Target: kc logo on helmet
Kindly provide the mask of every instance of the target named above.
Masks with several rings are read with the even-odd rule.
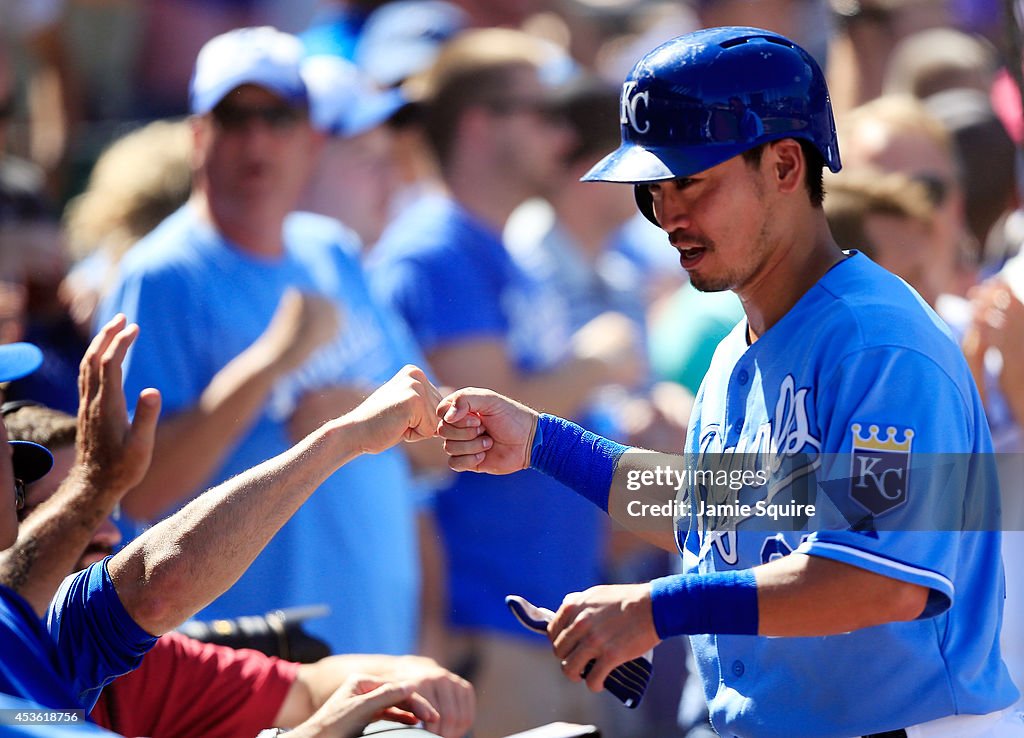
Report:
[[[647,116],[649,100],[649,91],[636,92],[637,82],[632,80],[624,84],[620,102],[620,125],[628,125],[638,134],[646,134],[650,129],[650,121]]]
[[[914,435],[913,429],[904,429],[902,441],[897,441],[897,428],[890,426],[886,429],[887,437],[883,439],[879,438],[879,427],[871,424],[868,436],[861,436],[861,424],[853,424],[851,428],[853,435],[851,482],[850,495],[860,505],[874,515],[881,515],[907,502],[910,465],[911,446]]]

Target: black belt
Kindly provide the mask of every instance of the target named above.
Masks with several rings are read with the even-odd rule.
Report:
[[[862,738],[907,738],[906,730],[902,729],[888,731],[867,735]]]

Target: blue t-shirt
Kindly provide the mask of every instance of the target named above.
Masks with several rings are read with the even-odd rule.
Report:
[[[436,494],[435,509],[447,554],[451,620],[455,626],[495,629],[517,637],[534,638],[509,615],[503,601],[507,594],[520,594],[538,604],[557,608],[565,594],[597,584],[603,541],[603,519],[598,509],[548,477],[529,470],[505,477],[459,474],[451,487]],[[565,353],[565,340],[554,340],[546,328],[560,319],[547,312],[559,308],[517,270],[496,233],[446,197],[427,196],[408,208],[387,230],[375,248],[371,273],[376,289],[402,314],[425,353],[453,342],[491,337],[505,342],[510,359],[522,372],[546,370]],[[488,377],[480,376],[481,386],[486,386]]]
[[[739,499],[751,505],[817,502],[815,514],[801,524],[783,509],[783,524],[743,513],[726,525],[696,511],[708,488],[696,487],[689,516],[676,522],[685,569],[702,572],[747,568],[796,552],[835,560],[930,589],[926,610],[917,621],[886,624],[841,635],[813,638],[774,638],[728,635],[704,635],[691,637],[715,728],[725,736],[851,736],[896,729],[954,714],[984,714],[1011,705],[1017,694],[1001,661],[998,645],[1004,586],[1000,556],[999,505],[989,433],[980,400],[963,357],[941,321],[906,284],[856,252],[831,269],[780,321],[748,347],[745,320],[721,342],[699,391],[688,432],[687,458],[711,463],[725,454],[772,471],[769,484],[744,488]],[[808,499],[809,479],[819,483]]]
[[[304,213],[290,214],[284,225],[285,254],[276,260],[251,256],[225,241],[186,204],[131,250],[122,263],[116,284],[99,312],[103,320],[121,310],[142,329],[125,362],[125,389],[133,400],[144,387],[156,387],[163,393],[165,417],[193,406],[213,376],[264,332],[285,290],[291,287],[328,296],[339,307],[343,325],[337,337],[316,351],[303,366],[277,382],[255,423],[229,453],[211,483],[222,481],[290,448],[286,423],[302,393],[338,383],[366,384],[370,389],[386,381],[406,363],[421,359],[400,321],[371,300],[352,236],[335,220]],[[286,524],[233,587],[197,616],[206,619],[265,613],[273,609],[325,603],[332,609],[329,616],[308,621],[307,630],[327,641],[335,652],[408,653],[415,649],[419,579],[414,500],[410,470],[401,448],[357,458],[333,474]]]
[[[40,619],[25,600],[13,590],[0,586],[0,641],[3,645],[0,661],[0,693],[23,698],[39,705],[57,710],[78,709],[91,710],[102,688],[114,678],[135,669],[156,641],[155,637],[141,629],[124,609],[108,573],[105,559],[65,579],[50,605],[45,621]]]

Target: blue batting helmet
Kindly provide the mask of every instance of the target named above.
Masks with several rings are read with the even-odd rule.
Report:
[[[582,180],[640,184],[691,176],[766,142],[787,138],[805,139],[816,147],[833,173],[841,167],[833,113],[824,77],[817,63],[805,50],[779,34],[747,26],[699,30],[662,44],[637,62],[624,83],[620,100],[621,146],[594,166]],[[638,186],[635,191],[641,212],[654,222],[648,189]]]

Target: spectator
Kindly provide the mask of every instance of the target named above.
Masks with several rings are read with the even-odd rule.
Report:
[[[377,383],[417,355],[405,336],[371,300],[359,264],[359,246],[335,220],[304,213],[291,213],[305,185],[319,149],[308,118],[306,89],[300,75],[301,45],[295,37],[267,27],[232,31],[210,41],[199,54],[191,93],[194,183],[192,199],[128,252],[101,315],[125,310],[147,330],[126,363],[126,388],[157,386],[164,390],[168,416],[161,424],[153,466],[141,484],[125,499],[124,511],[138,520],[152,520],[184,501],[210,479],[225,479],[284,449],[329,418],[355,406]],[[405,456],[398,449],[362,458],[328,479],[325,489],[288,524],[227,594],[203,612],[203,618],[227,617],[324,602],[332,612],[308,626],[336,652],[413,653],[417,637],[419,569],[410,470]],[[348,575],[330,577],[328,561],[339,561]]]
[[[408,103],[399,91],[380,92],[373,88],[354,65],[337,56],[308,57],[303,63],[303,75],[311,96],[313,125],[325,139],[313,175],[306,187],[302,202],[303,209],[336,218],[355,231],[364,249],[376,243],[390,216],[392,201],[397,187],[393,133],[387,123]]]
[[[100,725],[123,735],[145,735],[154,738],[209,738],[253,735],[268,725],[292,728],[309,718],[350,675],[366,674],[390,681],[407,681],[442,712],[440,722],[426,725],[431,731],[447,738],[456,738],[466,732],[473,719],[473,687],[428,659],[413,656],[351,655],[329,657],[315,664],[295,664],[248,650],[201,643],[173,631],[160,638],[136,670],[114,680],[102,692],[91,716]],[[3,405],[3,417],[10,439],[40,444],[53,454],[53,468],[44,478],[26,483],[26,504],[19,512],[19,520],[26,520],[36,508],[53,496],[73,467],[75,459],[76,420],[73,416],[39,405],[14,402]],[[117,528],[109,518],[101,521],[73,570],[80,571],[114,553],[121,539]],[[33,478],[15,464],[15,474],[24,481]]]
[[[873,171],[851,171],[843,172],[827,180],[828,196],[824,207],[830,230],[837,243],[844,249],[856,249],[889,271],[904,279],[933,308],[940,294],[934,249],[935,213],[924,186],[897,172],[883,175]]]
[[[231,584],[284,522],[335,468],[362,453],[378,452],[401,438],[431,437],[436,429],[433,408],[440,397],[418,370],[408,367],[349,416],[326,424],[296,448],[210,491],[171,519],[143,534],[124,550],[64,579],[91,539],[96,526],[143,475],[152,454],[160,394],[151,388],[140,393],[134,422],[127,417],[120,367],[139,329],[118,316],[99,331],[84,359],[79,385],[82,392],[74,467],[59,490],[19,528],[12,505],[4,506],[0,524],[0,622],[6,647],[0,662],[0,692],[53,709],[92,708],[100,689],[116,676],[135,668],[160,635],[170,630]],[[407,686],[385,685],[359,696],[368,683],[351,680],[329,698],[296,735],[324,735],[361,729],[382,708],[401,703],[417,714],[397,713],[402,720],[437,720],[436,712]],[[42,355],[29,344],[0,347],[1,376],[8,380],[38,367]],[[15,488],[22,504],[21,481],[13,479],[9,456],[0,459],[0,476]]]
[[[1013,211],[1017,203],[1015,145],[991,106],[987,92],[973,89],[950,89],[935,94],[923,101],[928,110],[949,132],[959,162],[964,199],[965,222],[976,250],[971,256],[984,273],[990,274],[1001,267],[1006,254],[1002,248],[989,248],[990,241],[998,241],[997,226]]]
[[[939,292],[963,296],[975,280],[975,265],[972,261],[973,247],[969,246],[964,217],[964,198],[960,168],[949,132],[929,113],[922,103],[908,96],[886,96],[870,101],[837,120],[843,145],[843,165],[851,170],[870,167],[883,172],[900,172],[925,185],[937,213],[934,254]]]
[[[562,304],[545,328],[550,337],[557,337],[568,351],[574,333],[605,312],[617,312],[632,320],[638,335],[644,337],[648,308],[647,275],[622,248],[622,232],[636,213],[633,198],[622,187],[579,182],[583,175],[618,138],[618,90],[592,79],[578,79],[560,94],[555,109],[564,115],[576,141],[566,156],[560,172],[544,190],[544,199],[535,198],[514,211],[504,231],[504,240],[518,267],[550,294],[546,299]],[[628,439],[636,445],[665,451],[678,448],[683,441],[690,399],[675,386],[657,386],[647,375],[634,385],[604,387],[589,400],[586,417],[611,436]]]

